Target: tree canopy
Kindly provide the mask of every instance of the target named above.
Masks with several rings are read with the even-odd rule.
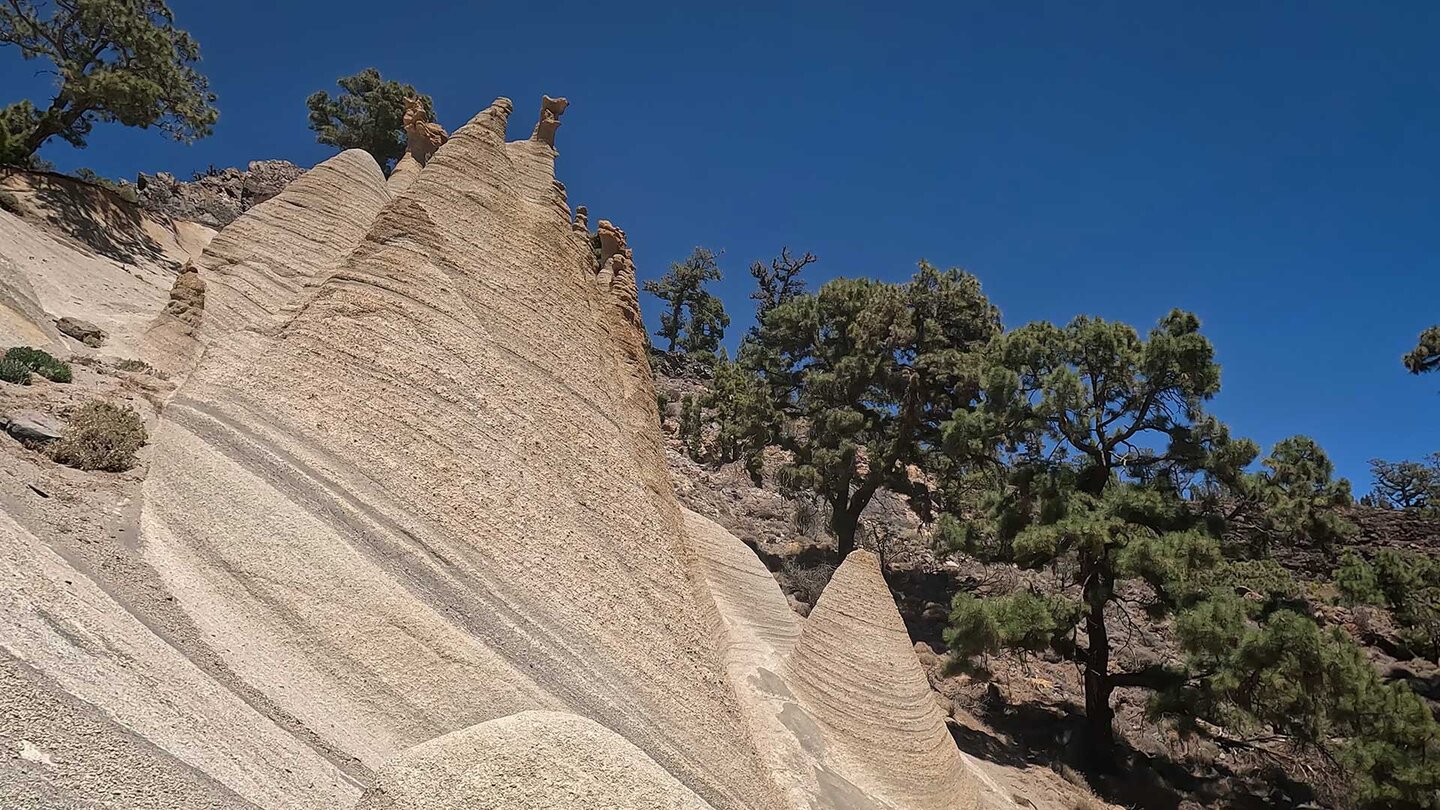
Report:
[[[797,296],[770,309],[738,358],[763,383],[745,389],[769,400],[769,419],[759,419],[749,409],[750,430],[763,438],[750,444],[753,450],[772,440],[787,452],[790,461],[776,473],[787,489],[818,494],[830,507],[830,523],[841,557],[853,550],[861,515],[881,486],[905,487],[907,467],[938,446],[941,422],[957,408],[968,406],[979,389],[972,356],[1000,331],[999,312],[984,295],[975,277],[954,269],[942,271],[923,261],[917,274],[906,284],[888,284],[866,279],[837,279],[824,284],[816,294]]]
[[[316,132],[319,143],[343,149],[359,148],[368,152],[375,158],[387,175],[405,152],[407,142],[403,124],[404,107],[406,98],[417,98],[424,107],[428,120],[433,120],[434,113],[432,97],[420,93],[411,85],[384,79],[376,68],[366,68],[359,73],[336,80],[341,92],[334,96],[322,90],[314,93],[307,98],[310,128]]]
[[[1113,745],[1111,694],[1116,685],[1148,677],[1146,673],[1113,671],[1109,612],[1122,578],[1139,577],[1155,586],[1155,602],[1164,606],[1186,598],[1199,571],[1219,562],[1220,546],[1201,515],[1188,511],[1182,498],[1193,486],[1237,481],[1258,452],[1252,442],[1232,441],[1225,427],[1204,412],[1202,404],[1219,390],[1219,367],[1194,315],[1177,310],[1164,317],[1144,340],[1129,325],[1081,316],[1062,329],[1047,322],[1032,323],[997,339],[984,356],[982,405],[976,410],[959,409],[945,425],[945,446],[960,462],[995,469],[1000,485],[982,505],[989,519],[963,529],[952,517],[940,529],[950,544],[1033,569],[1060,567],[1064,572],[1059,595],[1010,595],[991,601],[956,599],[950,640],[960,650],[974,653],[1001,646],[1052,646],[1083,664],[1089,737],[1100,757]],[[1084,645],[1070,637],[1077,618],[1084,624]],[[976,625],[997,631],[975,632]]]
[[[200,57],[197,43],[186,32],[175,27],[173,14],[163,0],[58,0],[39,4],[25,0],[10,0],[0,6],[0,43],[17,46],[23,58],[49,60],[57,77],[57,93],[43,109],[24,99],[0,111],[0,162],[25,163],[52,137],[58,136],[76,147],[83,147],[96,122],[115,122],[143,128],[156,127],[175,139],[186,143],[210,134],[218,116],[206,78],[194,68]]]
[[[661,299],[665,307],[661,315],[661,327],[655,334],[667,341],[666,353],[679,352],[704,364],[714,363],[730,319],[721,300],[707,289],[708,283],[722,278],[715,251],[697,246],[685,260],[672,264],[664,277],[645,281],[643,289]]]
[[[768,267],[761,261],[752,262],[749,272],[756,281],[757,288],[749,297],[756,302],[756,322],[763,322],[767,314],[776,307],[789,301],[803,293],[805,288],[804,281],[798,276],[806,266],[818,260],[809,251],[798,257],[794,257],[786,246],[782,248],[781,254],[770,262]]]
[[[1330,549],[1354,533],[1354,526],[1338,511],[1353,502],[1349,481],[1334,478],[1334,465],[1316,442],[1307,436],[1296,436],[1279,441],[1263,461],[1264,469],[1256,474],[1235,479],[1224,494],[1230,499],[1225,516],[1235,534],[1246,542],[1246,548],[1235,551],[1257,557],[1268,556],[1274,549],[1289,546],[1304,546]]]
[[[1413,374],[1418,374],[1432,372],[1440,368],[1440,324],[1428,328],[1422,332],[1418,339],[1416,347],[1404,356],[1403,361],[1406,368]]]
[[[1440,453],[1432,453],[1423,461],[1406,460],[1395,462],[1372,458],[1369,463],[1374,483],[1373,489],[1363,500],[1366,505],[1378,508],[1401,510],[1429,516],[1440,514]]]

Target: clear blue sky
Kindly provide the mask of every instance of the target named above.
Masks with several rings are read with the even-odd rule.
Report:
[[[188,148],[153,133],[104,126],[83,154],[57,143],[41,153],[66,171],[82,165],[116,178],[281,157],[307,165],[328,156],[306,129],[304,98],[369,65],[433,94],[442,122],[453,129],[500,94],[517,101],[511,137],[528,135],[542,92],[572,99],[559,134],[560,173],[572,200],[629,232],[643,277],[655,275],[697,243],[723,249],[724,295],[739,334],[748,324],[748,263],[788,245],[820,255],[811,281],[845,274],[903,280],[920,257],[976,272],[1010,325],[1089,313],[1146,326],[1175,305],[1198,312],[1225,368],[1215,411],[1238,431],[1267,445],[1294,432],[1314,435],[1363,492],[1368,457],[1414,457],[1440,449],[1440,378],[1412,378],[1398,363],[1420,330],[1440,320],[1440,9],[1436,2],[988,3],[424,3],[171,0],[178,20],[197,37],[222,110],[215,136]],[[9,50],[0,50],[0,101],[44,90],[47,79]]]

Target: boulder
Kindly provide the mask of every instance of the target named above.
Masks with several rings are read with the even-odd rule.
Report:
[[[93,348],[97,348],[103,344],[107,336],[106,332],[94,324],[85,320],[69,316],[65,316],[56,320],[55,325],[60,332],[77,340]]]
[[[3,417],[5,430],[15,439],[25,441],[51,441],[63,438],[65,424],[55,417],[31,410],[20,410]]]

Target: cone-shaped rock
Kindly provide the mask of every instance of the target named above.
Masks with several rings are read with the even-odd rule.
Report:
[[[144,337],[142,353],[153,366],[171,375],[187,373],[204,345],[241,330],[273,331],[302,302],[308,287],[339,265],[361,240],[388,197],[380,169],[369,153],[356,149],[340,153],[297,178],[279,194],[245,212],[210,241],[204,252],[179,275],[164,310],[152,321]]]
[[[233,671],[334,749],[372,769],[426,739],[521,711],[560,710],[587,717],[624,738],[716,809],[781,806],[723,674],[715,647],[715,609],[688,543],[664,468],[649,379],[634,363],[643,336],[600,282],[588,235],[576,232],[553,172],[555,148],[541,141],[503,142],[509,103],[501,100],[456,132],[401,193],[382,208],[364,238],[269,336],[250,330],[246,351],[210,350],[166,410],[145,487],[142,528],[146,556]]]
[[[786,667],[786,682],[837,749],[831,754],[844,763],[847,776],[867,790],[913,810],[938,810],[973,806],[975,797],[958,752],[944,722],[873,552],[857,549],[838,568],[807,620]]]

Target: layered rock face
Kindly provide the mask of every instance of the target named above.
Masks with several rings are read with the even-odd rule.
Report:
[[[94,649],[125,649],[148,675],[149,688],[102,653],[51,651],[45,622],[5,599],[28,634],[0,642],[60,689],[97,707],[189,776],[213,806],[415,808],[462,807],[959,808],[974,802],[921,673],[874,561],[857,558],[835,576],[841,590],[802,624],[758,561],[733,535],[679,508],[664,465],[631,252],[621,228],[574,217],[553,172],[563,99],[546,99],[531,138],[505,142],[511,103],[501,98],[389,184],[363,152],[335,156],[227,227],[181,277],[148,333],[149,360],[184,379],[155,426],[139,510],[139,548],[161,591],[205,650],[166,646],[160,626],[42,550],[22,526],[0,525],[0,545],[32,579],[82,581],[81,594],[45,589],[46,615],[75,613]]]

